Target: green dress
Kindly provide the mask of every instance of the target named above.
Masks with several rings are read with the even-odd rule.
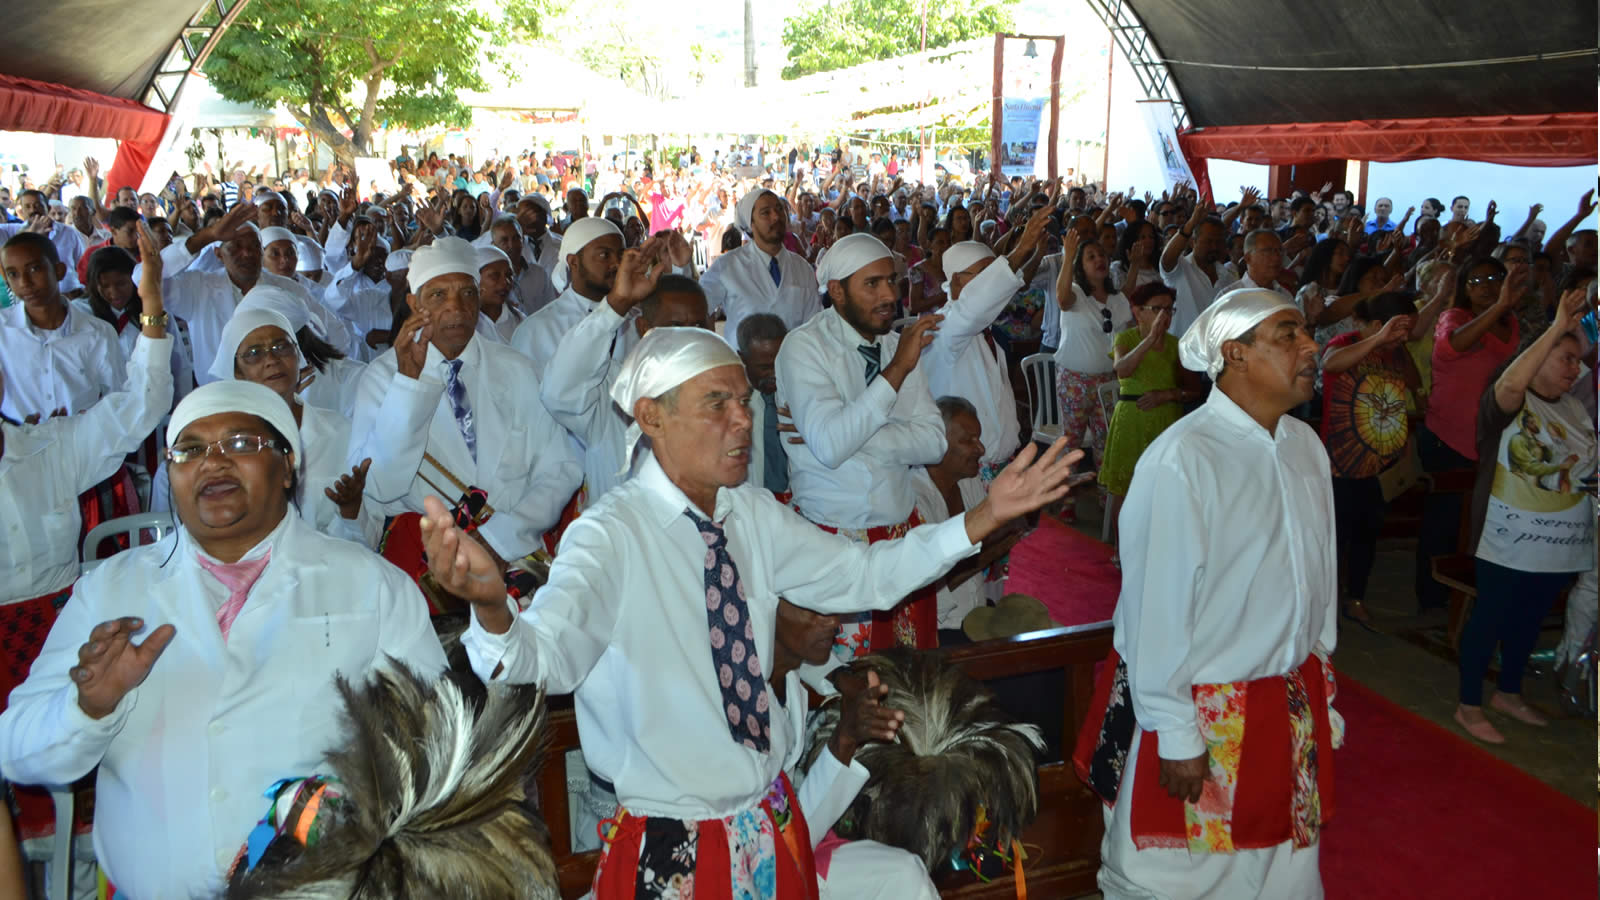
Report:
[[[1167,403],[1150,410],[1140,410],[1136,402],[1118,400],[1110,420],[1105,453],[1099,473],[1099,483],[1111,493],[1126,497],[1137,461],[1147,447],[1166,429],[1181,417],[1183,410],[1178,402]],[[1165,336],[1162,347],[1147,352],[1131,377],[1119,379],[1119,394],[1136,397],[1150,392],[1177,388],[1179,369],[1177,338],[1170,333]],[[1115,351],[1126,355],[1143,340],[1137,327],[1118,333],[1114,340]]]

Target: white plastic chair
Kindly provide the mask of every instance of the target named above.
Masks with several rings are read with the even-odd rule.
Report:
[[[1032,415],[1033,441],[1051,444],[1062,436],[1063,430],[1059,397],[1056,391],[1056,366],[1052,354],[1038,353],[1026,357],[1020,362],[1026,384],[1029,406]]]
[[[91,530],[83,541],[81,571],[86,573],[104,560],[97,555],[99,546],[105,539],[121,535],[128,535],[130,548],[158,542],[174,529],[174,521],[170,512],[149,512],[116,518],[102,523]],[[143,539],[147,530],[155,533],[150,540]]]

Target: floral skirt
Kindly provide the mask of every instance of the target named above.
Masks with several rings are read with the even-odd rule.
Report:
[[[1077,448],[1093,448],[1097,461],[1105,454],[1108,425],[1106,414],[1100,402],[1098,390],[1102,384],[1118,382],[1114,371],[1098,375],[1090,375],[1062,368],[1058,374],[1057,389],[1061,405],[1063,434],[1067,439],[1070,446]]]
[[[841,617],[840,631],[836,637],[833,652],[836,657],[846,662],[874,651],[896,646],[932,649],[938,647],[937,590],[930,586],[914,591],[889,611],[870,611]],[[920,513],[915,508],[905,523],[861,529],[843,529],[816,523],[822,530],[848,538],[858,543],[872,544],[904,537],[912,529],[924,523]]]

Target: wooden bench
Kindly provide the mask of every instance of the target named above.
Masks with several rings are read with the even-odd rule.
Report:
[[[1021,837],[1031,857],[1024,867],[1029,894],[1036,897],[1067,898],[1094,893],[1103,831],[1102,804],[1078,779],[1069,760],[1080,726],[1088,714],[1096,666],[1110,650],[1112,631],[1109,623],[1055,629],[944,650],[949,659],[974,678],[987,682],[1017,676],[1061,672],[1061,733],[1047,736],[1047,742],[1061,753],[1039,766],[1041,808],[1037,818]],[[538,780],[542,812],[549,830],[559,870],[561,897],[572,900],[588,892],[599,856],[598,852],[572,853],[565,761],[567,752],[580,746],[569,695],[551,698],[548,746]],[[1009,877],[984,884],[970,873],[960,871],[938,881],[942,897],[963,900],[994,900],[1016,897],[1015,886]]]

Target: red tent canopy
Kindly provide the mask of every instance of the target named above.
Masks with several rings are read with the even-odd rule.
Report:
[[[169,117],[135,101],[112,97],[56,84],[0,74],[0,127],[11,130],[119,140],[121,144],[114,166],[106,176],[108,190],[139,185],[158,148]]]
[[[1544,167],[1593,165],[1597,158],[1597,128],[1600,118],[1594,111],[1537,115],[1477,116],[1453,118],[1389,119],[1316,123],[1223,126],[1186,130],[1179,139],[1185,154],[1193,157],[1223,159],[1259,164],[1291,164],[1330,159],[1355,159],[1376,162],[1396,162],[1429,158],[1450,158],[1520,166]]]

